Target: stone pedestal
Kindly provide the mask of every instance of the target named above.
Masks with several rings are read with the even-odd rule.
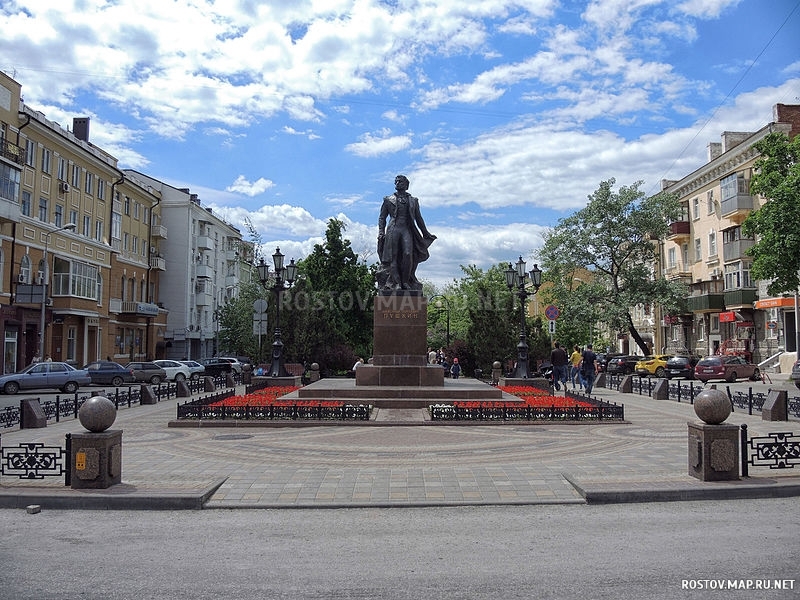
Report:
[[[726,481],[739,479],[739,462],[740,458],[739,447],[739,427],[735,425],[696,423],[689,422],[688,427],[688,474],[703,481]]]
[[[356,386],[402,386],[427,387],[444,385],[444,371],[440,365],[427,365],[427,300],[424,296],[412,294],[377,295],[374,299],[374,318],[373,359],[371,364],[365,364],[356,369]]]
[[[140,385],[140,405],[153,405],[157,404],[157,398],[151,385],[147,384]]]
[[[262,385],[266,384],[266,387],[300,387],[302,384],[302,376],[289,376],[285,377],[279,377],[257,376],[252,377],[252,384],[254,385],[258,384]]]
[[[651,395],[652,399],[657,400],[669,400],[669,380],[661,378],[657,381]]]
[[[42,409],[38,398],[25,398],[20,401],[20,429],[43,428],[47,426],[47,419]]]
[[[762,420],[769,421],[788,421],[788,392],[784,390],[771,390],[762,408]]]
[[[99,433],[88,432],[71,435],[70,467],[71,489],[105,489],[115,484],[121,483],[122,447],[122,430],[107,430]]]

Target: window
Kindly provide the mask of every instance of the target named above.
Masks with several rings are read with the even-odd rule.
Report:
[[[97,198],[104,201],[105,197],[106,183],[104,179],[98,178],[97,183]]]
[[[694,240],[694,244],[695,262],[700,262],[702,259],[702,255],[701,240],[698,238]]]
[[[124,214],[129,216],[130,214],[130,207],[131,201],[130,197],[126,196],[124,198]]]
[[[76,336],[77,328],[74,326],[69,326],[67,329],[66,359],[68,361],[76,361]]]
[[[695,220],[699,219],[699,198],[694,198],[692,202],[693,219]]]
[[[16,203],[18,200],[20,184],[20,174],[19,170],[12,168],[4,163],[0,163],[0,197]]]
[[[99,242],[103,241],[103,234],[104,230],[102,221],[99,220],[95,222],[95,240]]]
[[[690,258],[689,253],[689,244],[685,242],[681,245],[682,262],[683,270],[684,272],[689,271]]]
[[[83,218],[83,223],[82,234],[87,237],[89,237],[91,233],[91,217],[85,214]]]
[[[22,215],[30,217],[31,215],[31,196],[30,192],[22,191],[21,198],[20,210]]]
[[[708,235],[709,258],[716,257],[717,253],[716,232],[713,230],[711,230]]]
[[[735,198],[739,193],[744,194],[749,193],[749,188],[743,174],[741,173],[735,173],[723,178],[720,185],[722,202]]]
[[[42,147],[42,156],[41,169],[44,173],[49,174],[51,173],[51,152],[49,149]]]
[[[60,181],[67,181],[67,166],[68,168],[67,161],[63,158],[59,156],[57,163],[58,164],[57,171],[57,179]]]
[[[55,207],[54,221],[54,225],[59,228],[63,226],[64,209],[63,205],[56,204]]]
[[[114,212],[112,215],[111,238],[117,240],[121,239],[121,214]]]
[[[71,182],[72,186],[79,189],[80,187],[80,180],[81,168],[77,165],[73,165],[72,170],[72,180]]]
[[[36,153],[37,147],[36,142],[26,139],[25,145],[26,151],[25,163],[27,167],[35,168],[35,163]]]
[[[707,193],[707,213],[710,215],[714,213],[715,209],[714,194],[714,190],[709,190]]]
[[[20,274],[21,278],[24,283],[31,283],[31,263],[30,259],[28,255],[23,255],[20,260]]]
[[[52,295],[73,296],[86,299],[97,300],[98,287],[97,280],[99,271],[97,267],[86,263],[55,257],[53,267]]]
[[[78,212],[75,210],[71,210],[70,213],[70,218],[69,222],[77,226],[78,218]]]
[[[128,232],[124,232],[123,235],[123,251],[127,252],[129,248],[129,240],[130,236]]]
[[[139,202],[134,202],[134,218],[137,220],[141,219],[140,218],[140,212],[141,206]]]
[[[92,194],[93,192],[94,181],[94,177],[93,173],[87,172],[85,178],[85,182],[84,191],[88,194]]]
[[[139,241],[137,236],[132,236],[131,245],[131,251],[134,255],[138,253],[138,241]]]
[[[720,331],[719,322],[719,314],[710,314],[710,330],[712,333]]]
[[[725,278],[725,290],[731,290],[745,288],[753,288],[754,286],[750,277],[750,271],[751,263],[748,261],[739,261],[737,262],[725,265],[724,280]]]
[[[672,247],[668,249],[668,256],[667,260],[668,268],[673,269],[677,266],[676,251],[676,247]]]
[[[47,200],[44,198],[40,198],[39,203],[39,220],[43,222],[48,222],[48,213]]]

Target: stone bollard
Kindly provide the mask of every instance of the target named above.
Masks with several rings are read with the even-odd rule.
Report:
[[[606,373],[602,370],[596,377],[593,387],[597,387],[598,388],[602,387],[603,388],[607,387],[606,378]]]
[[[204,379],[204,392],[212,392],[216,391],[216,387],[214,382],[214,378],[210,376],[206,376],[202,379]]]
[[[230,388],[231,387],[235,387],[235,382],[233,378],[233,374],[231,372],[227,372],[225,375],[226,383],[226,387]]]
[[[620,393],[633,393],[633,375],[627,375],[623,377],[623,378],[619,388]]]
[[[713,386],[703,391],[694,399],[694,410],[703,423],[688,423],[688,474],[704,481],[739,480],[739,427],[723,423],[731,413],[731,403],[726,393]]]
[[[112,401],[102,396],[96,396],[84,401],[78,412],[79,421],[88,432],[70,435],[70,485],[72,489],[104,489],[121,482],[122,452],[122,430],[109,430],[116,417],[116,409]]]
[[[502,365],[500,361],[494,361],[492,365],[492,373],[491,377],[493,386],[497,384],[502,376]]]
[[[770,390],[766,400],[762,408],[762,420],[769,421],[788,421],[788,392],[784,390]]]
[[[152,405],[157,404],[157,398],[151,385],[147,384],[140,385],[140,405]]]
[[[189,387],[188,382],[184,380],[179,380],[181,381],[176,381],[176,397],[181,398],[191,397],[191,391]]]
[[[320,368],[318,363],[315,362],[310,365],[309,372],[309,382],[312,383],[320,380],[320,371],[319,373]]]
[[[652,399],[657,400],[669,400],[669,380],[663,378],[658,380],[652,392]]]
[[[47,419],[42,409],[38,398],[25,398],[20,400],[20,429],[24,429],[43,428],[47,426]]]

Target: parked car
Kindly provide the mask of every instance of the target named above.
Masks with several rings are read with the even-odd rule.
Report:
[[[757,365],[748,362],[743,358],[738,356],[720,355],[716,355],[702,358],[697,364],[695,368],[695,377],[704,382],[714,379],[720,379],[730,382],[734,382],[740,378],[748,378],[752,380],[756,380],[760,378],[760,371]]]
[[[798,389],[800,389],[800,360],[798,360],[793,365],[790,377],[795,384]]]
[[[667,361],[664,372],[664,376],[668,379],[682,377],[686,379],[694,379],[694,375],[695,367],[700,358],[696,356],[681,355],[672,357]]]
[[[76,369],[65,362],[41,362],[32,364],[18,372],[0,377],[0,389],[6,394],[15,394],[22,389],[56,388],[66,393],[75,393],[83,385],[90,385],[92,381],[87,370],[83,369]]]
[[[668,354],[661,354],[657,355],[645,357],[636,362],[635,369],[636,373],[643,376],[649,376],[653,375],[659,378],[664,377],[665,369],[667,362],[673,356]]]
[[[195,380],[205,375],[205,367],[201,364],[195,361],[189,360],[185,361],[178,361],[180,362],[188,367],[190,371],[190,379]]]
[[[191,371],[188,366],[180,362],[172,360],[163,360],[159,359],[151,362],[165,370],[167,379],[171,381],[183,381],[191,377]]]
[[[164,369],[160,367],[151,361],[146,361],[142,362],[130,362],[125,367],[131,369],[134,375],[135,381],[139,382],[150,383],[154,385],[159,384],[167,379],[167,375]]]
[[[232,371],[237,374],[241,374],[245,366],[237,358],[229,357],[216,357],[217,360],[225,361],[231,363]]]
[[[205,375],[215,377],[229,373],[233,371],[233,368],[230,362],[217,358],[207,358],[199,361],[205,370]]]
[[[624,356],[614,356],[609,359],[606,365],[606,372],[612,374],[634,374],[636,363],[642,357],[622,355]]]
[[[110,385],[119,387],[126,383],[131,383],[136,381],[132,370],[125,367],[118,363],[109,361],[95,361],[84,366],[90,375],[92,384],[99,385]]]

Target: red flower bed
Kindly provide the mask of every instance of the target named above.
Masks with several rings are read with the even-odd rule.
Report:
[[[587,402],[561,396],[555,396],[537,388],[518,386],[501,386],[500,389],[504,392],[520,398],[524,400],[526,406],[542,408],[552,407],[561,408],[569,408],[577,406],[586,407],[593,407],[594,404]],[[495,405],[506,405],[513,406],[506,402],[496,402]]]
[[[280,400],[281,397],[293,392],[297,390],[297,387],[268,387],[248,395],[240,396],[233,396],[210,404],[209,406],[241,407],[244,406],[291,406],[293,405],[302,406],[304,401],[295,400],[293,401]],[[320,403],[311,403],[310,400],[306,406],[318,406]],[[338,406],[340,403],[333,403],[329,406]]]

